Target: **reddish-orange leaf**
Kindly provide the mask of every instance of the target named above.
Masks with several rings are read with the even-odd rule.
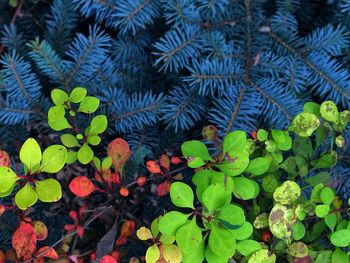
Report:
[[[83,176],[78,176],[72,180],[69,185],[70,190],[77,196],[80,197],[86,197],[90,195],[94,190],[95,192],[95,187],[94,185],[87,177]]]
[[[157,195],[161,197],[161,196],[165,196],[168,192],[169,194],[170,188],[170,182],[168,181],[166,181],[158,185],[157,190]]]
[[[157,162],[153,161],[147,161],[146,166],[149,172],[150,171],[152,173],[162,173],[161,169],[160,168],[160,167]]]
[[[5,206],[4,206],[0,204],[0,217],[6,210]],[[1,262],[0,261],[0,263],[1,263]]]
[[[86,210],[88,210],[88,207],[86,203],[82,205],[79,209],[79,215],[80,221],[86,214]]]
[[[42,247],[38,250],[36,254],[38,255],[39,254],[43,253],[40,257],[40,258],[45,257],[47,257],[53,259],[58,259],[59,257],[57,253],[54,248],[47,246],[43,246],[45,247]]]
[[[4,263],[5,261],[5,257],[6,259],[5,254],[1,249],[0,252],[0,263]]]
[[[103,256],[99,262],[100,263],[118,263],[118,261],[113,257],[109,255],[104,255],[106,256]]]
[[[73,231],[76,227],[76,225],[72,224],[66,224],[64,227],[65,230],[69,232]]]
[[[43,222],[39,221],[34,221],[31,223],[34,229],[35,235],[36,235],[36,239],[40,241],[46,239],[48,235],[48,230],[46,226]]]
[[[120,190],[120,195],[126,197],[129,195],[129,191],[126,187],[122,187]]]
[[[251,137],[255,140],[257,139],[257,131],[255,130],[254,129],[251,133]]]
[[[163,153],[160,157],[160,165],[165,168],[165,169],[169,171],[170,169],[170,160],[168,156],[164,154]]]
[[[7,152],[4,151],[0,151],[0,166],[4,166],[9,167],[11,166],[11,161],[10,157]]]
[[[127,142],[120,138],[118,138],[114,140],[108,145],[107,154],[108,156],[112,158],[112,162],[114,167],[118,172],[121,167],[123,167],[126,162],[130,157],[131,155],[131,151]]]
[[[118,252],[120,251],[113,251],[111,256],[117,260],[119,260],[120,253]]]
[[[138,176],[137,183],[139,187],[143,187],[146,183],[146,177],[144,176],[140,176],[139,178]]]
[[[95,178],[98,182],[103,183],[107,183],[109,186],[111,182],[111,169],[107,169],[105,170],[96,170],[95,173]]]
[[[126,220],[123,224],[122,226],[120,235],[116,242],[116,246],[120,246],[125,244],[127,242],[127,238],[131,236],[136,226],[135,222],[132,220]]]
[[[180,163],[182,163],[182,161],[180,157],[171,157],[171,163],[176,165]]]
[[[33,253],[36,248],[36,245],[37,241],[34,229],[32,225],[28,223],[27,223],[20,225],[20,226],[15,232],[13,235],[12,240],[12,245],[16,251],[18,258],[22,258],[26,260],[27,259],[31,257]]]
[[[79,222],[78,215],[76,211],[73,210],[69,212],[69,216],[73,219],[75,223],[78,223]]]
[[[84,228],[83,227],[79,225],[78,227],[77,225],[76,231],[77,229],[77,233],[80,238],[82,238],[84,234]]]

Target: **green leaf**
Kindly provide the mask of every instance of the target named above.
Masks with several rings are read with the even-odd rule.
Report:
[[[249,156],[247,153],[243,152],[237,152],[231,155],[230,155],[226,163],[216,165],[222,172],[229,176],[236,176],[240,174],[244,171],[245,171],[249,164]]]
[[[84,143],[82,147],[78,150],[77,155],[78,160],[83,164],[87,164],[93,159],[94,155],[93,150],[89,147],[87,143]]]
[[[329,187],[325,187],[321,190],[320,195],[321,201],[326,205],[331,205],[335,197],[334,191]]]
[[[191,168],[197,168],[201,167],[205,165],[205,162],[201,159],[203,158],[197,157],[188,157],[187,160],[187,165]]]
[[[349,256],[343,251],[339,248],[335,248],[335,250],[332,254],[332,263],[349,263]]]
[[[190,222],[186,224],[179,228],[176,234],[176,241],[178,245],[185,254],[194,251],[201,243],[203,238],[202,237],[202,232],[201,228],[198,227],[196,223],[196,218],[194,217]]]
[[[330,238],[331,242],[334,246],[341,247],[348,247],[350,244],[350,229],[340,229],[342,230],[338,230],[331,234]]]
[[[172,211],[165,214],[165,215],[160,218],[159,225],[159,230],[162,234],[171,235],[176,235],[177,230],[188,221],[189,214],[184,214],[176,211]]]
[[[322,103],[320,107],[320,111],[321,117],[328,121],[338,124],[339,122],[339,113],[337,107],[335,103],[331,101],[326,101]]]
[[[227,134],[224,138],[223,143],[223,154],[230,151],[236,152],[239,151],[243,151],[244,147],[245,149],[247,138],[246,139],[246,134],[244,131],[238,130],[237,131],[231,132]]]
[[[0,192],[0,198],[5,197],[10,195],[14,189],[16,185],[17,184],[13,184],[8,190],[4,192]],[[1,182],[2,179],[0,179]],[[1,175],[0,177],[1,178]]]
[[[208,187],[204,192],[202,196],[202,201],[204,205],[208,210],[210,214],[217,210],[219,208],[225,205],[227,198],[228,195],[224,188],[224,187],[219,184],[213,184]]]
[[[269,249],[261,249],[261,250],[254,252],[252,256],[249,258],[248,263],[275,263],[276,261],[276,255],[268,250]]]
[[[55,107],[51,107],[48,112],[48,120],[51,121],[57,121],[65,118],[65,110],[64,106],[53,106]]]
[[[226,263],[228,262],[228,258],[216,255],[216,254],[212,252],[209,246],[208,245],[205,251],[205,256],[208,263]]]
[[[268,175],[264,177],[262,181],[262,185],[264,190],[269,193],[273,193],[275,190],[279,185],[279,183],[275,175],[271,174],[268,174]]]
[[[102,162],[101,166],[103,171],[104,170],[105,170],[110,168],[112,164],[112,158],[110,157],[106,157]]]
[[[89,114],[94,112],[98,109],[100,102],[100,101],[98,98],[90,96],[87,96],[82,100],[78,109],[78,112],[81,112]]]
[[[242,226],[236,229],[234,229],[230,230],[232,234],[234,239],[239,240],[244,240],[250,237],[253,233],[253,228],[252,224],[246,221]]]
[[[219,215],[218,218],[227,222],[231,224],[231,225],[235,225],[242,226],[245,221],[245,215],[244,210],[240,207],[236,205],[230,204],[228,204],[220,209]]]
[[[268,221],[269,215],[266,213],[261,213],[263,214],[259,214],[255,219],[253,223],[254,227],[257,229],[262,229],[268,227],[269,223]]]
[[[75,136],[74,136],[71,134],[62,134],[64,135],[60,135],[62,136],[60,137],[63,144],[65,146],[69,148],[71,148],[79,146],[79,143]]]
[[[220,184],[228,194],[232,194],[234,187],[233,178],[228,176],[221,172],[211,171],[211,183],[209,184]]]
[[[340,128],[344,129],[345,129],[345,128],[350,121],[350,111],[348,110],[344,110],[346,111],[342,111],[340,114],[340,124],[342,127]]]
[[[25,141],[20,150],[20,159],[22,163],[26,165],[27,168],[31,170],[32,168],[40,163],[42,159],[42,153],[40,147],[35,139],[31,138],[30,138]]]
[[[302,137],[307,137],[311,136],[314,131],[319,127],[320,123],[320,121],[316,115],[311,113],[300,113],[294,118],[290,127],[289,127],[291,131],[293,131]]]
[[[269,219],[269,224],[270,230],[274,236],[281,239],[285,239],[289,238],[292,234],[291,227],[293,224],[294,219],[295,221],[295,213],[293,208],[289,208],[288,206],[277,203],[276,203],[270,212]]]
[[[302,242],[294,242],[296,243],[292,243],[289,247],[289,254],[294,257],[297,258],[302,258],[306,257],[309,253],[307,246]]]
[[[271,132],[271,134],[277,148],[282,151],[287,151],[291,149],[292,147],[292,139],[289,134],[288,131],[284,131],[272,129]]]
[[[12,169],[8,167],[2,166],[0,166],[0,193],[5,193],[9,192],[9,190],[13,189],[14,186],[16,182],[20,179]],[[12,191],[9,193],[10,194]]]
[[[194,195],[192,190],[187,184],[180,182],[176,182],[171,184],[170,191],[170,195],[172,203],[178,207],[189,208],[194,208],[193,204],[194,200]]]
[[[160,255],[160,251],[157,245],[158,244],[154,244],[147,249],[145,258],[147,263],[156,263],[159,259]]]
[[[74,163],[77,159],[77,152],[73,151],[69,151],[67,154],[67,156],[66,163],[69,164]]]
[[[326,217],[328,214],[330,210],[330,206],[328,205],[316,205],[315,209],[315,213],[317,217],[322,218]]]
[[[81,102],[85,97],[87,93],[87,90],[85,88],[79,87],[75,87],[70,94],[69,99],[70,102],[77,103]]]
[[[321,172],[316,175],[305,179],[305,180],[310,186],[314,186],[320,183],[326,184],[330,182],[332,179],[329,173],[327,172]]]
[[[328,214],[324,219],[326,224],[330,229],[333,233],[335,227],[337,223],[337,215],[334,213],[330,214]]]
[[[15,202],[18,208],[19,208],[22,210],[24,210],[33,205],[37,202],[38,196],[37,194],[34,190],[32,186],[28,183],[18,191],[15,196]]]
[[[199,157],[204,161],[208,161],[213,159],[211,158],[208,150],[205,144],[201,142],[196,140],[191,140],[193,141],[188,141],[184,142],[181,146],[182,153],[184,157],[188,158],[189,157]]]
[[[332,150],[331,152],[323,155],[318,159],[311,162],[311,165],[315,168],[330,168],[336,165],[337,161],[337,152],[336,152]]]
[[[202,263],[205,257],[205,250],[204,239],[203,239],[200,245],[195,249],[189,253],[183,253],[183,263]]]
[[[275,201],[281,204],[287,205],[291,205],[292,204],[297,200],[298,200],[301,194],[301,190],[298,184],[292,181],[286,180],[281,186],[276,189],[273,195]]]
[[[50,127],[51,128],[56,131],[60,131],[65,129],[72,128],[72,127],[69,123],[66,118],[62,118],[64,119],[54,120],[56,121],[50,121],[49,119],[48,124]]]
[[[104,132],[107,128],[108,122],[107,117],[104,115],[97,115],[99,116],[95,116],[91,121],[90,127],[89,134],[100,134]]]
[[[314,102],[308,102],[304,104],[303,111],[305,112],[312,113],[319,117],[321,117],[320,112],[320,105]]]
[[[216,225],[212,224],[211,225],[211,230],[209,236],[208,244],[212,252],[218,256],[227,258],[232,257],[235,251],[236,243],[235,239],[232,238],[232,234],[229,230],[217,227]]]
[[[315,263],[332,263],[331,260],[332,251],[321,251],[317,256],[314,262]]]
[[[235,177],[234,179],[233,177],[234,183],[234,192],[233,192],[236,197],[242,200],[246,200],[253,199],[257,197],[259,193],[259,185],[253,180],[247,178],[241,177]]]
[[[52,173],[56,173],[60,171],[64,166],[66,162],[67,156],[67,150],[64,146],[60,145],[52,145],[45,149],[43,153],[41,165],[40,170],[43,172]]]
[[[237,251],[242,255],[246,257],[250,255],[256,251],[261,250],[262,247],[261,247],[260,243],[254,240],[244,240],[239,242],[238,242],[236,246]]]
[[[267,172],[270,166],[270,161],[268,158],[264,157],[259,157],[250,161],[248,168],[247,167],[246,172],[248,172],[252,174],[253,175],[261,175]]]
[[[210,184],[211,183],[211,179],[210,175],[211,171],[207,169],[203,169],[198,171],[193,175],[192,181],[196,186],[196,195],[200,202],[202,202],[202,195],[203,193]]]
[[[93,145],[94,146],[99,145],[101,141],[101,137],[97,135],[91,135],[93,136],[89,136],[87,140],[89,144]]]
[[[64,91],[60,89],[53,89],[51,92],[51,98],[55,105],[60,106],[62,106],[68,99],[68,94]]]
[[[305,227],[303,223],[299,222],[295,223],[292,227],[292,236],[294,240],[299,240],[303,238],[305,234]]]
[[[296,137],[293,143],[293,151],[295,155],[299,155],[307,159],[310,159],[313,155],[314,151],[312,145],[311,139],[310,138]]]
[[[61,199],[62,195],[62,192],[60,183],[56,180],[51,178],[43,180],[37,181],[36,180],[35,187],[36,185],[35,190],[37,194],[40,201],[45,202],[55,202]]]
[[[265,141],[268,137],[268,133],[267,131],[263,129],[259,129],[257,133],[257,137],[259,141]]]

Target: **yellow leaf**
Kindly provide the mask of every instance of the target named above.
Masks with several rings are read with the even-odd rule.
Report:
[[[169,263],[181,263],[182,259],[182,253],[179,247],[175,245],[163,245],[163,256],[165,260]]]
[[[148,228],[144,227],[142,227],[138,229],[136,235],[137,233],[137,237],[141,240],[145,240],[152,239],[153,237],[153,236],[151,232]]]

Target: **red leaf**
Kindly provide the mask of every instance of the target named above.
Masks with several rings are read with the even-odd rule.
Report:
[[[39,221],[34,221],[31,223],[34,229],[35,234],[38,241],[45,240],[47,238],[48,234],[48,230],[46,226],[43,222]]]
[[[43,246],[45,247],[42,247],[38,250],[36,254],[39,254],[43,252],[45,253],[43,254],[38,258],[47,257],[53,259],[58,259],[59,257],[57,253],[54,248],[47,246]]]
[[[5,206],[4,206],[0,204],[0,217],[6,210]],[[0,261],[0,263],[1,263],[1,262]]]
[[[139,187],[143,187],[146,183],[146,181],[147,181],[145,176],[140,176],[139,178],[138,176],[137,183]]]
[[[169,171],[170,169],[170,160],[168,156],[164,154],[163,153],[160,157],[160,165],[165,168],[165,169]]]
[[[9,167],[11,166],[11,161],[10,157],[7,152],[4,151],[0,151],[0,166],[4,166]]]
[[[153,161],[147,161],[146,166],[149,172],[150,171],[152,173],[162,173],[160,167],[157,162]]]
[[[169,194],[170,188],[170,182],[168,181],[166,181],[158,185],[157,190],[157,195],[161,197],[161,196],[165,196],[168,192]]]
[[[257,131],[255,130],[254,129],[251,133],[251,137],[255,140],[257,139]]]
[[[81,226],[77,226],[76,231],[77,229],[77,233],[80,238],[82,238],[84,234],[84,228]]]
[[[182,161],[180,157],[171,157],[171,163],[176,165],[180,163],[182,163]]]
[[[131,236],[134,230],[136,225],[134,221],[132,220],[126,220],[123,224],[122,226],[120,235],[116,242],[116,246],[120,246],[125,244],[127,242],[127,238]]]
[[[112,158],[112,162],[114,167],[117,172],[120,168],[123,167],[126,162],[130,157],[131,155],[131,151],[127,142],[120,138],[118,138],[114,140],[108,145],[107,154],[108,156]]]
[[[73,219],[75,223],[78,223],[79,221],[77,212],[72,210],[72,211],[69,212],[69,216]]]
[[[106,256],[103,256],[99,262],[100,263],[118,263],[118,261],[113,257],[109,255],[104,255]]]
[[[79,209],[79,217],[81,221],[83,217],[84,219],[84,215],[87,213],[85,213],[88,208],[87,204],[83,204]]]
[[[76,225],[72,224],[66,224],[64,227],[65,230],[69,232],[73,231],[76,227]]]
[[[123,187],[120,189],[120,195],[124,197],[127,197],[129,194],[129,190],[127,188]]]
[[[37,241],[33,226],[32,225],[28,223],[24,223],[16,230],[12,238],[12,245],[16,251],[18,258],[22,258],[26,260],[27,259],[31,257],[33,253],[36,248],[36,245]]]
[[[90,195],[94,190],[95,192],[95,187],[94,185],[87,177],[83,176],[78,176],[72,180],[69,185],[70,190],[77,196],[80,197],[86,197]]]

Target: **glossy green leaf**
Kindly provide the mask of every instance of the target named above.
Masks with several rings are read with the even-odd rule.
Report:
[[[239,225],[237,226],[243,225],[243,224],[245,221],[245,215],[244,210],[240,207],[236,205],[230,204],[228,204],[221,208],[219,214],[218,218],[219,218],[233,225]]]
[[[10,190],[14,188],[13,187],[15,184],[19,179],[16,174],[11,168],[3,166],[0,166],[0,193],[6,193]]]
[[[178,245],[181,249],[184,254],[189,253],[193,251],[201,244],[202,240],[202,230],[197,226],[195,216],[190,222],[186,224],[179,228],[176,234],[176,241]]]
[[[349,257],[346,253],[339,248],[335,248],[335,250],[332,254],[331,260],[333,261],[330,263],[348,263],[350,262]]]
[[[73,151],[68,151],[67,154],[66,163],[69,164],[74,163],[77,159],[77,152]]]
[[[249,156],[247,153],[243,152],[237,152],[232,155],[229,155],[229,157],[226,163],[216,165],[222,172],[229,176],[236,176],[240,174],[245,171],[249,164]]]
[[[77,103],[81,102],[85,97],[87,93],[87,90],[85,88],[81,87],[77,87],[73,89],[70,94],[69,99],[70,102]]]
[[[55,202],[61,199],[62,196],[62,192],[60,183],[56,180],[51,178],[43,180],[37,181],[36,180],[35,186],[35,190],[37,194],[40,201],[45,202]]]
[[[30,138],[25,141],[20,150],[20,154],[19,154],[21,162],[26,165],[29,169],[33,169],[32,168],[40,163],[42,159],[42,153],[40,147],[35,139],[31,138]]]
[[[207,169],[201,169],[195,173],[192,179],[193,182],[196,186],[196,194],[199,201],[202,202],[202,194],[211,183],[211,177],[210,175],[211,171]]]
[[[167,213],[160,218],[159,225],[159,230],[162,234],[171,235],[175,236],[178,229],[187,222],[189,215],[190,214],[184,214],[180,212],[176,211],[172,211]]]
[[[101,141],[101,137],[97,135],[91,135],[93,136],[89,136],[87,142],[88,140],[88,143],[94,146],[99,145]]]
[[[290,127],[290,130],[293,131],[302,137],[307,137],[311,136],[314,131],[319,127],[320,123],[320,122],[319,118],[315,115],[311,113],[300,113],[294,118]]]
[[[62,134],[64,135],[60,135],[62,136],[60,137],[63,144],[65,146],[69,148],[71,148],[79,146],[79,143],[75,136],[74,136],[71,134]]]
[[[211,183],[209,184],[219,184],[224,188],[227,193],[231,194],[233,191],[234,187],[233,178],[228,176],[221,172],[213,171],[211,171]]]
[[[308,102],[304,104],[303,109],[304,112],[312,113],[319,117],[321,116],[320,113],[320,105],[314,102]]]
[[[267,131],[263,129],[259,129],[257,133],[257,137],[259,141],[265,141],[268,137],[268,133]]]
[[[57,121],[65,118],[65,110],[64,106],[53,106],[55,107],[51,107],[48,112],[48,120],[51,121]]]
[[[339,122],[339,113],[337,107],[335,103],[331,101],[326,101],[322,103],[320,107],[320,111],[321,117],[328,121],[338,124]]]
[[[232,238],[232,234],[231,231],[223,228],[217,227],[216,225],[212,224],[211,230],[209,235],[208,244],[212,252],[218,256],[224,257],[228,258],[233,256],[236,247],[236,243],[235,239]]]
[[[205,165],[205,162],[201,159],[203,158],[197,157],[188,157],[187,160],[187,165],[191,168],[197,168],[201,167]]]
[[[94,155],[93,151],[92,150],[88,145],[87,143],[84,143],[82,147],[78,150],[77,155],[78,160],[83,164],[87,164],[93,159]]]
[[[291,229],[292,229],[292,236],[294,240],[300,240],[304,237],[305,233],[305,227],[303,223],[302,222],[298,222],[294,224]]]
[[[237,251],[242,255],[246,257],[259,250],[261,250],[262,247],[261,247],[260,243],[254,240],[245,240],[238,242],[236,246]]]
[[[112,158],[110,157],[106,157],[102,162],[101,166],[103,170],[109,169],[111,167],[112,163]]]
[[[340,229],[342,230],[338,230],[331,234],[330,238],[331,242],[334,246],[341,247],[349,247],[350,243],[350,229]]]
[[[53,89],[51,92],[51,98],[55,105],[60,106],[64,104],[68,99],[68,94],[64,91],[60,89]]]
[[[37,194],[34,190],[32,186],[28,183],[24,186],[16,193],[15,198],[15,202],[18,208],[19,208],[22,210],[24,210],[28,208],[36,203],[38,199],[38,195]]]
[[[326,205],[331,205],[335,197],[334,190],[329,187],[325,187],[321,190],[320,194],[320,198],[322,202]]]
[[[291,149],[292,147],[292,139],[289,134],[288,131],[284,131],[272,129],[271,132],[271,134],[277,148],[282,151],[287,151]]]
[[[243,177],[235,177],[234,179],[233,177],[234,183],[234,192],[233,192],[235,196],[236,197],[242,200],[247,200],[256,198],[259,193],[259,185],[253,180]]]
[[[228,195],[224,188],[224,187],[219,184],[212,184],[204,191],[202,197],[202,201],[205,207],[208,209],[209,213],[213,213],[215,211],[219,208],[225,205],[227,196]]]
[[[227,134],[224,138],[223,143],[223,151],[224,155],[226,152],[232,151],[234,152],[241,151],[245,148],[246,142],[247,141],[246,134],[244,131],[238,130],[237,131],[231,132]]]
[[[104,115],[97,115],[99,116],[95,116],[91,121],[90,127],[89,134],[100,134],[104,132],[107,128],[108,122],[107,117]]]
[[[328,205],[316,205],[315,209],[315,213],[317,217],[322,218],[326,217],[328,214],[330,210],[330,206]]]
[[[100,101],[98,98],[90,96],[86,96],[81,102],[79,107],[78,110],[80,112],[86,113],[88,114],[93,113],[98,109],[100,102]]]
[[[56,131],[60,131],[65,129],[72,128],[72,127],[69,123],[66,118],[62,118],[64,119],[54,120],[56,121],[50,121],[49,119],[48,124],[50,127],[51,128]]]
[[[194,195],[192,190],[187,184],[180,182],[176,182],[171,184],[170,190],[170,194],[171,200],[173,204],[179,207],[188,208],[194,208],[193,204],[194,200]]]
[[[264,157],[259,157],[250,161],[248,168],[247,167],[246,172],[248,172],[252,174],[253,175],[261,175],[267,172],[270,166],[270,161],[268,158]]]
[[[204,238],[201,243],[197,248],[192,251],[188,253],[187,254],[183,253],[183,263],[202,263],[205,257],[205,249]]]
[[[275,175],[273,174],[269,174],[265,176],[262,181],[262,186],[265,191],[269,193],[270,193],[274,192],[279,185],[279,183]]]
[[[189,157],[200,157],[203,161],[207,161],[212,160],[212,159],[207,148],[205,144],[201,142],[196,140],[191,140],[193,141],[188,141],[184,142],[181,146],[182,153],[184,157],[188,158]]]
[[[60,171],[64,166],[66,162],[67,154],[67,150],[64,146],[60,145],[52,145],[45,149],[42,156],[42,160],[40,170],[43,172],[52,173],[56,173]]]
[[[237,240],[244,240],[250,237],[253,233],[253,228],[252,224],[246,221],[242,226],[236,229],[234,229],[230,230],[232,234],[232,237]]]
[[[337,215],[334,213],[330,214],[328,214],[324,219],[326,224],[333,233],[335,227],[337,224]]]

